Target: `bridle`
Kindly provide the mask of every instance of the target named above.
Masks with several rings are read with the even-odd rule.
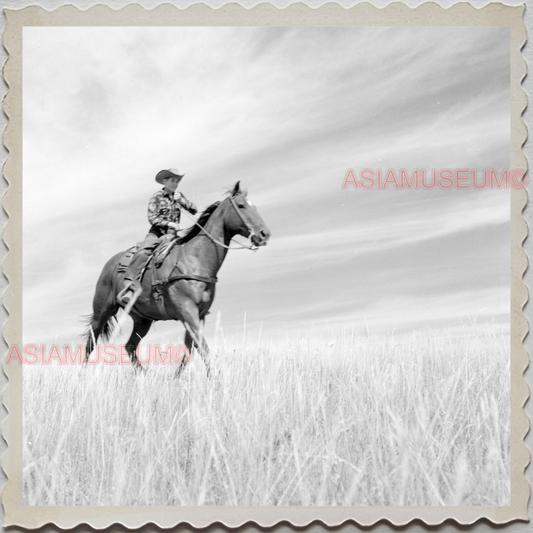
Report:
[[[256,235],[254,228],[246,221],[239,208],[235,202],[233,197],[231,196],[230,195],[229,199],[239,217],[243,223],[247,228],[249,232],[249,237],[247,238],[252,239],[252,237]],[[257,251],[257,246],[255,248]]]
[[[257,251],[259,247],[253,243],[249,245],[244,245],[240,243],[238,247],[226,245],[216,239],[202,226],[190,215],[183,209],[181,213],[185,213],[194,223],[197,226],[209,237],[211,241],[227,249],[249,249],[253,251]],[[248,230],[249,234],[248,238],[252,238],[256,234],[254,229],[246,220],[240,211],[232,196],[230,196],[229,199],[237,214],[241,220]]]

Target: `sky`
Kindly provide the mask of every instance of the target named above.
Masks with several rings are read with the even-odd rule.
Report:
[[[153,180],[158,170],[173,167],[187,174],[178,188],[201,209],[217,200],[239,180],[271,231],[269,244],[257,252],[230,250],[218,276],[217,295],[206,323],[207,339],[213,338],[217,313],[224,333],[275,338],[308,332],[329,335],[342,330],[381,332],[458,326],[475,322],[510,324],[510,194],[508,190],[404,189],[341,189],[348,170],[376,169],[497,169],[509,168],[510,141],[509,36],[507,28],[387,27],[363,28],[189,27],[24,27],[23,39],[23,205],[24,343],[78,343],[84,328],[82,318],[90,313],[95,283],[109,257],[143,239],[149,228],[146,213],[149,197],[161,187]],[[157,322],[145,342],[180,337],[181,325]]]

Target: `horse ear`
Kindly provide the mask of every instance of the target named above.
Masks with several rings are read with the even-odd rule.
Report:
[[[237,195],[240,191],[240,181],[238,181],[235,185],[233,190],[232,192],[232,196],[233,196]]]

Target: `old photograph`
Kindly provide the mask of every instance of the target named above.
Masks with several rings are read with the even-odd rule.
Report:
[[[523,193],[529,176],[511,161],[511,43],[509,26],[247,26],[187,25],[27,25],[22,32],[22,344],[11,345],[6,364],[22,366],[22,497],[25,508],[144,506],[173,507],[503,507],[511,505],[511,393],[512,344],[511,233],[513,195]]]

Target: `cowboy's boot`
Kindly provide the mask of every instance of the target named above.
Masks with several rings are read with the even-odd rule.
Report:
[[[122,305],[129,306],[128,311],[142,292],[142,287],[139,280],[140,276],[140,272],[146,262],[146,256],[150,255],[144,250],[140,250],[133,258],[129,266],[127,267],[124,278],[124,287],[117,296],[117,302]]]
[[[124,281],[124,287],[117,296],[117,302],[123,305],[127,305],[131,302],[137,299],[142,292],[142,287],[138,279],[135,279],[132,274],[128,269],[125,276]]]

